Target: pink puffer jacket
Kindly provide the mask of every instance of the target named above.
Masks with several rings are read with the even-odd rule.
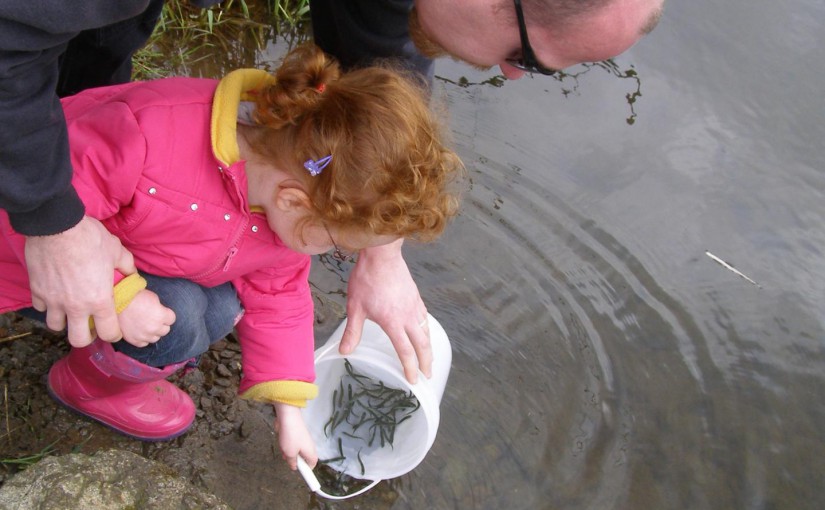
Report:
[[[292,385],[286,398],[282,387],[267,385],[273,381],[313,382],[313,307],[308,281],[310,257],[289,250],[268,227],[265,216],[249,211],[244,161],[221,161],[216,154],[238,153],[234,129],[237,113],[238,86],[215,90],[219,82],[204,79],[172,78],[150,82],[139,82],[87,91],[62,101],[69,129],[72,161],[75,169],[73,183],[86,207],[86,214],[100,220],[134,255],[138,270],[161,276],[183,277],[208,287],[232,281],[246,312],[238,327],[242,348],[244,377],[239,391],[243,393],[258,385],[252,398],[268,401],[296,401],[298,405],[314,395],[314,385]],[[0,213],[0,312],[32,306],[24,262],[22,237],[12,231],[5,211]],[[224,78],[235,84],[265,82],[270,77],[252,69]]]

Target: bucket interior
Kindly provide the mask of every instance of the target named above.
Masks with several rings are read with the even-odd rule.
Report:
[[[328,463],[329,467],[355,478],[366,479],[388,479],[403,475],[417,466],[424,458],[435,437],[439,420],[438,404],[420,384],[411,385],[403,378],[398,369],[380,355],[374,353],[370,356],[350,355],[345,358],[338,355],[334,355],[316,360],[316,384],[319,389],[318,397],[310,401],[304,411],[305,422],[315,443],[321,461],[343,457],[344,459]],[[340,391],[348,392],[353,378],[347,373],[346,360],[351,364],[351,369],[375,382],[380,381],[387,387],[413,393],[419,402],[419,408],[410,413],[408,418],[392,427],[393,433],[392,442],[386,436],[382,447],[380,433],[374,434],[370,433],[370,421],[354,430],[351,425],[339,421],[333,428],[330,423],[333,413],[340,420],[340,408],[335,406],[334,399],[341,399]],[[351,418],[351,422],[358,423],[357,418]]]

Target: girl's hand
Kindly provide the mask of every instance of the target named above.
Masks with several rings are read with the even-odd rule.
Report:
[[[279,444],[283,457],[293,471],[297,469],[297,455],[301,456],[312,469],[317,463],[318,459],[315,445],[304,422],[300,409],[297,407],[281,403],[275,403],[276,416],[275,427],[279,437]]]
[[[156,342],[162,337],[168,334],[172,325],[176,319],[174,311],[162,305],[154,292],[144,289],[138,293],[125,309],[119,315],[120,327],[123,333],[123,339],[136,347],[143,347]]]

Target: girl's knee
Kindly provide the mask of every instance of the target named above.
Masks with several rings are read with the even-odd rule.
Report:
[[[231,284],[227,283],[209,290],[208,294],[209,300],[209,306],[205,318],[213,342],[219,340],[231,332],[234,327],[243,315],[244,311],[235,291]]]

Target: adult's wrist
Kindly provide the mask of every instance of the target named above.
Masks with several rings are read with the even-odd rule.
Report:
[[[386,259],[401,257],[401,249],[404,240],[402,238],[387,244],[363,249],[359,251],[359,258]]]
[[[70,229],[78,224],[85,214],[85,207],[74,188],[70,187],[66,192],[47,201],[34,210],[25,212],[8,212],[9,220],[13,229],[20,234],[28,236],[45,236],[58,234]]]

